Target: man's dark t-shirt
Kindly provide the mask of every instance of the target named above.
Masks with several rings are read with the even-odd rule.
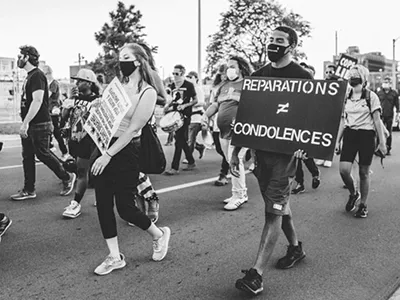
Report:
[[[397,92],[395,90],[391,89],[387,92],[385,92],[382,88],[377,94],[380,100],[382,109],[383,111],[382,115],[383,117],[387,117],[389,118],[394,116],[394,109],[395,107],[398,112],[399,108],[399,96]]]
[[[268,64],[254,72],[253,72],[251,76],[264,77],[288,78],[301,79],[313,79],[313,76],[301,66],[294,62],[291,62],[290,64],[282,68],[275,68],[270,64]],[[281,155],[288,156],[287,154],[283,154]],[[263,152],[270,153],[270,152],[263,151]]]
[[[175,111],[176,110],[177,110],[178,105],[185,104],[189,103],[196,95],[195,89],[193,84],[191,82],[184,80],[183,84],[178,88],[176,88],[175,83],[171,83],[172,99],[171,105]],[[190,118],[192,113],[192,107],[188,107],[181,112],[184,116]]]
[[[40,69],[36,68],[29,72],[23,86],[21,100],[21,114],[22,120],[24,120],[28,112],[33,100],[33,93],[38,90],[43,90],[44,92],[43,100],[41,106],[36,115],[31,121],[30,124],[35,124],[39,123],[48,122],[51,120],[49,111],[49,107],[48,86],[47,80],[43,72]]]

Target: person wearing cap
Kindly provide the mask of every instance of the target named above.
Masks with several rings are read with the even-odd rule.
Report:
[[[72,192],[74,183],[76,178],[75,174],[66,172],[61,163],[50,150],[49,147],[53,129],[51,118],[49,111],[49,102],[48,85],[46,77],[42,71],[38,68],[39,62],[39,54],[35,47],[29,46],[21,46],[17,64],[19,68],[25,69],[28,73],[23,85],[21,100],[21,112],[22,124],[20,129],[20,133],[22,144],[23,168],[24,172],[24,187],[17,193],[11,196],[12,200],[18,201],[36,198],[35,187],[36,174],[35,169],[35,155],[61,179],[63,183],[63,187],[60,195],[64,196],[68,195]]]
[[[76,86],[71,89],[71,99],[74,101],[72,106],[64,108],[63,113],[63,117],[68,119],[70,129],[68,139],[68,145],[71,155],[76,159],[77,171],[77,183],[74,198],[64,210],[62,215],[67,218],[77,218],[81,213],[81,201],[86,191],[88,184],[88,179],[90,167],[90,157],[96,147],[92,139],[87,133],[83,127],[83,125],[87,118],[90,110],[93,104],[100,96],[100,88],[95,74],[92,70],[86,69],[80,69],[77,75],[72,77],[75,81]]]
[[[349,71],[349,82],[350,86],[349,93],[346,97],[341,125],[339,129],[336,150],[338,152],[340,148],[340,143],[343,138],[340,160],[340,174],[344,182],[350,193],[345,209],[348,212],[355,211],[358,200],[360,203],[354,216],[358,218],[366,218],[368,214],[367,206],[366,204],[369,191],[370,181],[370,168],[375,150],[376,135],[379,139],[379,144],[378,149],[384,156],[386,153],[386,147],[384,133],[384,127],[381,121],[381,105],[378,97],[374,92],[367,89],[367,81],[369,74],[368,69],[361,65],[355,65]],[[360,191],[357,191],[355,185],[351,172],[354,161],[357,154],[359,158],[358,164],[359,168]]]
[[[389,133],[389,137],[388,137],[386,142],[387,150],[387,155],[391,155],[392,143],[392,133],[393,121],[394,117],[398,119],[400,115],[399,102],[399,94],[395,90],[391,88],[391,78],[386,76],[382,84],[381,88],[377,94],[380,100],[381,105],[382,109],[382,121],[386,128]],[[396,109],[396,115],[393,114]]]
[[[51,116],[52,122],[54,129],[53,134],[58,144],[60,150],[62,154],[62,160],[65,161],[68,157],[68,150],[66,146],[60,130],[60,118],[61,108],[60,93],[60,89],[58,81],[54,79],[53,74],[52,68],[46,64],[43,68],[43,71],[48,81],[49,91],[49,109]]]
[[[195,89],[198,101],[196,105],[193,106],[192,114],[191,118],[191,122],[189,126],[189,148],[193,155],[195,148],[199,153],[199,160],[203,157],[206,148],[203,144],[199,144],[196,140],[197,135],[201,130],[201,120],[204,113],[204,103],[205,105],[204,97],[204,93],[202,89],[198,84],[199,80],[197,72],[191,70],[186,77],[188,81],[192,83]],[[183,162],[187,163],[187,159]]]

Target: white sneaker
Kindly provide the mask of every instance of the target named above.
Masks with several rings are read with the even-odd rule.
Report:
[[[324,164],[324,160],[321,160],[317,159],[316,161],[315,159],[315,164],[319,166],[323,165]]]
[[[105,275],[110,273],[114,270],[116,269],[120,269],[126,266],[125,258],[123,254],[121,252],[120,255],[120,259],[109,256],[105,259],[103,263],[98,266],[94,271],[95,274],[100,275]]]
[[[153,252],[152,259],[155,261],[161,261],[166,255],[168,251],[168,247],[170,238],[171,232],[169,227],[160,227],[160,228],[163,232],[164,233],[162,237],[157,240],[153,241]]]
[[[65,207],[65,209],[62,215],[65,217],[71,218],[75,218],[79,216],[81,213],[81,206],[77,201],[73,200],[72,199],[69,206]]]
[[[184,164],[188,164],[188,163],[187,159],[183,159],[182,163]]]
[[[238,209],[241,205],[248,201],[248,196],[244,196],[240,198],[234,197],[229,203],[224,206],[224,209],[229,211]]]
[[[65,161],[69,158],[73,156],[70,156],[67,152],[66,154],[64,154],[61,156],[61,160],[64,161]]]
[[[323,166],[328,168],[332,167],[332,161],[325,161],[323,165]]]
[[[232,196],[228,198],[224,200],[223,199],[223,203],[228,203],[232,201],[233,199],[234,201],[234,196]]]

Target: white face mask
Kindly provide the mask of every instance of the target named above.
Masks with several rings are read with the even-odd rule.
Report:
[[[388,89],[390,87],[389,83],[382,83],[382,88],[384,89]]]
[[[238,78],[238,76],[236,70],[237,69],[232,68],[228,68],[226,74],[229,80],[234,80]]]

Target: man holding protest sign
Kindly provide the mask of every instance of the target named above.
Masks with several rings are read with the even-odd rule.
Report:
[[[281,227],[289,243],[287,254],[277,262],[277,267],[281,269],[291,268],[297,262],[305,257],[305,253],[302,248],[302,243],[298,241],[289,205],[290,185],[296,169],[296,158],[304,158],[304,151],[295,151],[295,158],[291,155],[256,150],[256,168],[254,172],[258,180],[260,188],[265,204],[265,223],[255,264],[251,269],[243,271],[246,275],[241,279],[237,280],[236,284],[237,288],[255,295],[263,291],[262,276],[266,268],[279,235],[279,227]],[[312,79],[311,74],[292,60],[292,53],[297,46],[298,38],[296,32],[291,28],[284,26],[280,26],[273,31],[268,48],[268,56],[271,63],[254,72],[252,76],[266,77],[297,78]],[[238,176],[239,154],[241,147],[235,146],[231,161],[231,171],[234,176]],[[281,110],[286,110],[282,105]]]

